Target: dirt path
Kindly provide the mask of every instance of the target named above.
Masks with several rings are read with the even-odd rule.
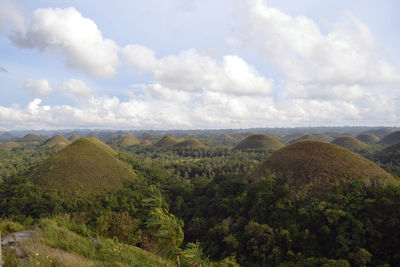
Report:
[[[1,245],[5,248],[9,248],[15,250],[16,255],[20,257],[24,257],[24,253],[19,243],[20,242],[25,241],[31,239],[35,232],[34,230],[25,230],[27,231],[23,231],[11,233],[1,238]]]

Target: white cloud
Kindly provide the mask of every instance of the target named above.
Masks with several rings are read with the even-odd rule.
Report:
[[[52,50],[59,51],[65,55],[67,65],[80,70],[97,77],[113,77],[116,73],[116,68],[119,63],[118,53],[119,48],[113,40],[104,38],[97,26],[92,20],[83,17],[79,11],[72,7],[63,9],[57,8],[54,9],[50,8],[37,9],[26,27],[26,31],[20,31],[15,33],[11,38],[18,46],[29,48],[36,48],[42,51],[47,50]]]
[[[69,96],[75,99],[76,100],[89,98],[95,95],[95,92],[85,84],[82,80],[74,79],[69,79],[68,81],[64,82],[60,88],[60,90]]]
[[[53,90],[48,80],[43,80],[45,79],[37,80],[30,79],[26,80],[22,87],[24,89],[30,91],[33,95],[45,97],[49,96],[53,91]]]
[[[241,58],[235,55],[227,55],[223,57],[221,62],[200,53],[194,49],[187,50],[182,52],[177,55],[171,55],[157,59],[153,50],[139,45],[129,45],[122,50],[122,53],[130,63],[136,65],[139,69],[152,72],[155,82],[167,88],[190,92],[202,91],[203,90],[236,94],[258,94],[267,95],[272,93],[273,87],[273,80],[264,78],[253,67],[248,64]]]
[[[24,19],[20,12],[12,1],[8,0],[0,0],[0,33],[6,31],[6,27],[10,27],[15,30],[21,32],[23,32],[25,28],[24,21]]]
[[[245,40],[242,44],[255,47],[269,60],[275,62],[291,81],[305,85],[314,84],[321,84],[374,85],[400,82],[400,72],[392,65],[384,60],[375,37],[369,28],[348,12],[344,19],[333,26],[330,32],[323,34],[319,26],[310,18],[303,16],[289,16],[278,9],[268,6],[264,0],[244,0],[238,10]]]

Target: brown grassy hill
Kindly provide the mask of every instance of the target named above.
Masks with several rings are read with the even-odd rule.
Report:
[[[157,147],[164,148],[171,148],[180,141],[174,137],[170,135],[166,135],[154,145]]]
[[[203,149],[207,147],[203,144],[203,143],[196,139],[187,139],[175,144],[173,147],[175,149]]]
[[[46,161],[29,175],[29,179],[34,183],[39,185],[46,189],[55,189],[73,196],[84,196],[89,194],[101,192],[111,189],[119,188],[123,185],[123,181],[127,179],[135,179],[136,175],[123,163],[114,157],[115,153],[111,148],[97,139],[93,138],[81,138],[65,148]]]
[[[82,137],[78,136],[80,135],[74,134],[72,135],[67,139],[71,142],[71,143],[79,139],[80,138]]]
[[[21,146],[18,143],[10,141],[11,142],[1,143],[0,146],[0,150],[9,151],[13,150],[12,149]]]
[[[379,143],[385,145],[392,145],[400,142],[400,131],[397,131],[393,132],[384,137]]]
[[[367,185],[375,182],[375,177],[382,177],[379,181],[383,183],[397,184],[398,182],[388,173],[371,161],[355,153],[334,144],[318,141],[299,141],[283,148],[275,152],[260,165],[253,174],[255,178],[275,174],[278,179],[287,179],[288,185],[293,186],[297,193],[306,196],[321,196],[330,191],[342,185],[354,180],[363,179]]]
[[[311,134],[307,134],[302,136],[301,137],[290,141],[289,143],[293,143],[298,141],[309,140],[319,140],[313,135]]]
[[[19,140],[22,142],[40,142],[42,141],[42,137],[38,136],[40,135],[32,134],[28,134],[26,135]]]
[[[366,144],[355,138],[351,136],[340,136],[342,137],[338,137],[331,142],[333,144],[335,144],[341,146],[350,150],[355,150],[362,149],[367,147],[367,144]]]
[[[59,134],[56,135],[46,140],[43,144],[43,146],[48,147],[53,147],[64,148],[70,144],[71,142],[63,136]]]
[[[227,145],[232,145],[236,143],[235,139],[231,136],[225,133],[220,135],[216,138],[216,141],[222,144]]]
[[[380,138],[375,135],[371,134],[361,134],[357,136],[357,139],[364,143],[369,144],[377,143],[380,139]]]
[[[140,144],[140,140],[133,135],[131,134],[120,134],[116,140],[116,144],[123,147],[126,147],[134,145]]]
[[[152,145],[152,142],[151,141],[146,139],[146,140],[141,141],[140,145],[143,146],[148,146]]]
[[[237,150],[246,150],[250,149],[263,150],[276,150],[281,148],[285,145],[275,138],[271,137],[267,135],[260,134],[256,134],[250,136],[243,140],[232,149]]]

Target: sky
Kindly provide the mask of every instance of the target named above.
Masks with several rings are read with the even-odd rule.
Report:
[[[96,0],[79,1],[75,0],[0,0],[0,130],[90,128],[95,129],[206,129],[272,127],[335,126],[400,126],[400,18],[398,14],[400,2],[395,0],[324,0],[146,0],[116,0],[112,1]]]

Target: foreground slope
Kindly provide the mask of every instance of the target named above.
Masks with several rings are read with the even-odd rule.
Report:
[[[275,138],[262,134],[255,134],[250,136],[249,136],[234,147],[234,150],[245,150],[249,149],[270,150],[276,150],[281,148],[285,145]]]
[[[287,179],[286,182],[304,195],[318,196],[323,194],[328,191],[354,180],[363,179],[367,185],[375,182],[375,178],[378,178],[379,183],[390,184],[397,184],[397,182],[391,175],[371,161],[342,147],[333,144],[317,141],[299,141],[283,148],[277,151],[262,163],[256,170],[253,175],[255,177],[263,177],[273,173],[280,179]]]
[[[101,192],[107,190],[121,187],[125,179],[133,179],[137,176],[115,157],[115,151],[96,138],[80,138],[70,145],[46,161],[33,172],[29,177],[31,181],[47,189],[54,189],[74,195],[79,194],[85,194]]]

